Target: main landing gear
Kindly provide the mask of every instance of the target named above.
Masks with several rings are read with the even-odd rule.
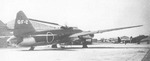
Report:
[[[50,47],[54,48],[57,48],[57,44],[53,45]]]
[[[34,50],[35,47],[33,46],[31,46],[29,50]]]
[[[82,48],[88,48],[86,40],[83,40],[82,44]]]
[[[80,36],[78,36],[81,41],[82,39],[82,48],[88,48],[86,39]]]

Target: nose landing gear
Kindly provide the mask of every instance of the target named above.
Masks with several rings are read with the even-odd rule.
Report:
[[[80,36],[78,36],[80,40],[81,38],[82,42],[82,48],[88,48],[86,39]]]

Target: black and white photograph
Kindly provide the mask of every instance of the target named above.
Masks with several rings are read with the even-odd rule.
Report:
[[[150,0],[0,0],[0,61],[150,61]]]

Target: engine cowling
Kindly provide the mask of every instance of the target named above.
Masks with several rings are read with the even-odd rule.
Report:
[[[34,44],[35,43],[36,43],[34,38],[32,37],[28,37],[20,38],[22,37],[18,38],[14,36],[13,36],[11,37],[7,40],[7,43],[12,46],[14,45],[25,46],[30,46]]]
[[[30,46],[35,44],[36,42],[34,38],[32,37],[26,37],[22,39],[24,40],[20,43],[18,44],[21,46]]]

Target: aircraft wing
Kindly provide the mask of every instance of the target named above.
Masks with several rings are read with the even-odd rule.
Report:
[[[84,32],[78,33],[71,35],[69,36],[71,37],[75,37],[87,35],[94,34],[107,32],[112,31],[120,30],[132,28],[139,27],[144,26],[142,25],[138,25],[136,26],[132,26],[126,27],[116,28],[103,30],[93,31]]]

